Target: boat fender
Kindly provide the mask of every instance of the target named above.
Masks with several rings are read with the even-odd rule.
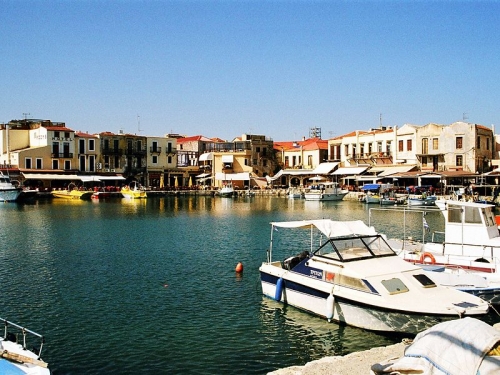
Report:
[[[435,258],[432,254],[428,252],[424,252],[421,256],[419,261],[421,262],[419,263],[426,263],[426,262],[431,264],[435,264],[436,262]]]
[[[333,317],[334,313],[335,298],[334,298],[333,294],[331,294],[327,297],[326,302],[326,316],[329,322],[330,322]]]
[[[276,284],[275,297],[274,299],[277,301],[280,301],[282,296],[284,285],[284,281],[282,277],[280,277],[277,282]]]

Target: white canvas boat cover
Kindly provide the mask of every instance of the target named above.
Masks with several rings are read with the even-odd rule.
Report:
[[[368,167],[342,167],[344,168],[340,168],[332,173],[332,175],[355,175],[363,173]]]
[[[326,162],[318,165],[311,173],[312,174],[320,175],[321,174],[327,174],[331,172],[339,163],[340,162]]]
[[[204,161],[213,160],[213,153],[205,153],[201,155],[200,154],[199,161]]]
[[[245,172],[241,173],[233,173],[231,174],[227,173],[217,172],[215,176],[215,180],[228,181],[241,181],[250,180],[250,173]]]
[[[335,221],[328,219],[322,219],[318,220],[307,220],[301,221],[279,222],[273,222],[270,224],[274,227],[291,228],[310,228],[314,226],[329,238],[353,235],[372,235],[377,234],[374,228],[367,226],[362,220],[352,221]]]

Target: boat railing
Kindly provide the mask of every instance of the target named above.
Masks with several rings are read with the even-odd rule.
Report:
[[[4,340],[10,341],[18,343],[19,339],[19,334],[22,334],[22,346],[24,350],[27,350],[27,334],[30,334],[39,338],[40,340],[40,347],[33,350],[38,356],[40,360],[40,358],[44,342],[45,342],[44,336],[41,335],[33,331],[19,325],[2,318],[0,318],[0,322],[4,322]],[[9,327],[16,327],[16,333],[13,332],[9,332]]]
[[[432,234],[431,238],[431,242],[436,242],[435,239],[435,235],[445,236],[445,232],[441,231],[433,231]],[[444,240],[443,241],[444,243]]]
[[[422,244],[426,243],[425,242],[426,230],[427,232],[425,217],[429,212],[436,211],[435,209],[426,209],[418,210],[418,209],[402,207],[403,208],[391,208],[375,207],[369,209],[369,214],[368,225],[372,227],[372,211],[382,211],[399,212],[403,214],[403,244],[401,250],[405,250],[405,244],[407,239],[406,232],[406,218],[407,214],[420,214],[422,218],[421,222],[422,224]]]

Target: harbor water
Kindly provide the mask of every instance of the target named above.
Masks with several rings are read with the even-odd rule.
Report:
[[[0,316],[44,335],[46,339],[42,355],[54,374],[101,374],[105,373],[136,374],[263,374],[276,369],[305,363],[325,356],[340,355],[398,342],[401,338],[335,324],[276,302],[262,296],[258,268],[266,258],[270,234],[270,222],[307,219],[362,220],[390,236],[420,238],[431,234],[422,230],[422,215],[416,212],[372,211],[371,216],[367,205],[357,202],[309,202],[278,197],[225,198],[205,196],[153,197],[136,201],[113,199],[101,201],[69,201],[56,199],[28,204],[3,203],[0,207],[1,232],[0,273],[3,302],[0,309]],[[439,211],[433,211],[424,216],[431,230],[443,230]],[[234,267],[241,261],[245,270],[237,275]]]

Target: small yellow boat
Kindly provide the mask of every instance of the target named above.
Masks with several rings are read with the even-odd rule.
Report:
[[[130,186],[126,186],[121,189],[121,193],[123,197],[123,198],[132,199],[142,199],[147,198],[147,194],[145,189],[141,186],[138,185],[136,181]]]
[[[54,190],[50,193],[53,197],[69,199],[90,199],[94,191],[90,191],[80,190],[78,188],[74,187],[74,188],[70,189],[72,188],[61,190]]]

